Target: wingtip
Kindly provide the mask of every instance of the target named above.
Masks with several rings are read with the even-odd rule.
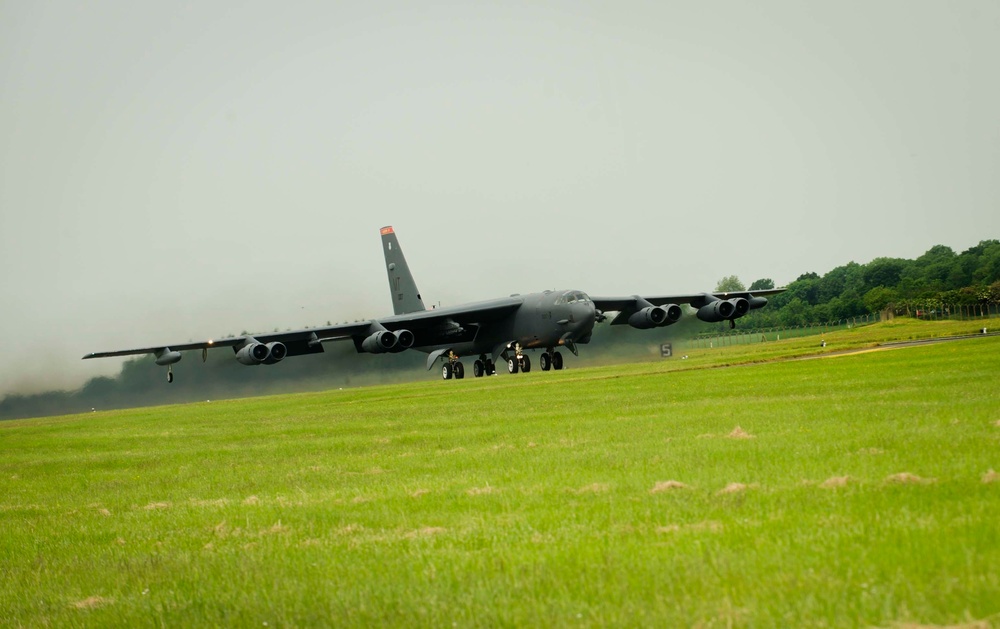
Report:
[[[380,233],[382,236],[394,233],[393,227],[391,226],[386,226],[381,228]]]

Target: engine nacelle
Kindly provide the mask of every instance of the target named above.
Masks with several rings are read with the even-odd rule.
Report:
[[[363,340],[361,344],[362,350],[369,353],[382,353],[394,351],[398,343],[396,335],[389,331],[385,330],[374,333]]]
[[[415,341],[415,335],[410,331],[405,329],[394,332],[396,343],[394,347],[390,351],[394,352],[394,353],[403,351],[412,347]]]
[[[282,342],[271,342],[266,345],[268,352],[268,356],[263,362],[263,364],[274,364],[280,361],[287,356],[287,348]]]
[[[262,364],[269,358],[270,350],[268,346],[260,343],[249,343],[239,350],[236,354],[237,361],[244,365],[252,366]]]
[[[761,297],[751,297],[749,300],[750,309],[756,309],[764,307],[768,302],[767,298]]]
[[[733,320],[743,316],[749,312],[751,305],[747,299],[739,297],[727,300],[719,300],[713,301],[699,308],[697,312],[697,317],[703,321],[708,322],[720,322],[726,320]]]
[[[729,301],[717,300],[709,303],[698,309],[696,316],[701,320],[707,322],[719,322],[730,319],[736,307]]]
[[[682,312],[680,307],[675,304],[668,304],[664,306],[651,306],[643,308],[631,315],[628,320],[629,325],[638,329],[647,329],[666,326],[676,322],[681,318]]]

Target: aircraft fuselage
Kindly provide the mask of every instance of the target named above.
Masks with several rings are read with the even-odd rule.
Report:
[[[427,353],[447,347],[458,356],[490,354],[498,345],[513,342],[518,343],[523,349],[552,348],[574,343],[589,343],[597,317],[596,307],[583,291],[565,291],[550,291],[514,296],[522,302],[515,312],[492,323],[482,325],[475,329],[455,328],[455,342],[447,343],[422,344],[419,334],[413,348]],[[447,309],[436,310],[438,315],[447,314]]]

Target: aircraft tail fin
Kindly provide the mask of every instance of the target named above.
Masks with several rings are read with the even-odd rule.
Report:
[[[387,225],[380,230],[394,312],[394,314],[399,315],[426,310],[421,297],[392,227]]]

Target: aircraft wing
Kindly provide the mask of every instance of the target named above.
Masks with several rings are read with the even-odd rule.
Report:
[[[286,346],[289,356],[301,355],[322,352],[321,343],[336,340],[345,340],[370,328],[371,321],[292,331],[257,334],[214,340],[169,344],[122,350],[89,353],[83,356],[83,359],[149,354],[155,354],[164,350],[179,351],[225,347],[239,348],[253,339],[261,343],[280,342]]]
[[[149,354],[224,347],[238,349],[248,343],[255,341],[262,343],[281,342],[287,349],[287,357],[323,352],[322,344],[327,342],[353,340],[359,349],[362,341],[370,335],[386,330],[393,332],[406,329],[414,333],[416,346],[430,346],[474,338],[479,326],[504,318],[518,308],[523,301],[518,296],[450,308],[434,309],[377,319],[291,331],[255,334],[223,339],[159,345],[130,349],[88,353],[83,359]]]
[[[88,353],[81,358],[85,359],[127,356],[154,353],[167,349],[178,351],[197,349],[204,349],[218,347],[231,347],[242,343],[245,337],[237,337],[214,341],[193,342],[163,345],[149,347]]]
[[[616,312],[620,313],[611,324],[624,324],[632,314],[650,305],[659,306],[666,304],[685,304],[699,308],[713,301],[740,298],[750,300],[754,308],[759,307],[766,303],[766,299],[762,302],[758,300],[768,296],[784,292],[784,288],[749,291],[743,291],[673,295],[643,296],[636,295],[625,297],[591,297],[595,307],[603,312]]]

